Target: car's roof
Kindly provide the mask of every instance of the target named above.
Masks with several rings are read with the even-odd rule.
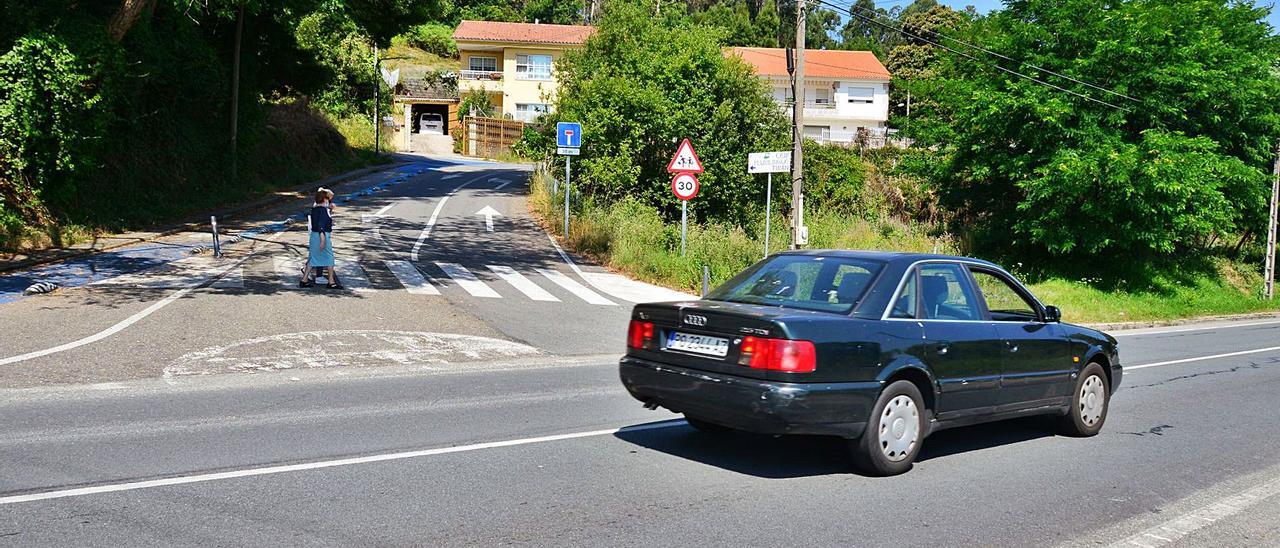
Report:
[[[967,257],[950,255],[872,250],[811,249],[780,252],[779,255],[800,255],[837,257],[880,261],[892,264],[907,264],[927,260],[957,260],[971,262],[991,266],[997,268],[1001,268],[992,262]]]

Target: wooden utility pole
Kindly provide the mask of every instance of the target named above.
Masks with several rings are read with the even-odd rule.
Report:
[[[1265,281],[1264,290],[1265,299],[1274,299],[1275,290],[1278,208],[1280,204],[1280,140],[1276,147],[1276,159],[1273,166],[1273,184],[1269,211],[1268,230],[1264,274]]]
[[[804,137],[803,132],[803,110],[805,102],[804,65],[805,35],[805,0],[796,0],[795,69],[793,75],[793,141],[792,164],[792,209],[791,214],[792,234],[791,249],[800,249],[803,226],[803,162],[802,149]]]
[[[244,2],[239,2],[233,50],[234,54],[232,76],[230,132],[231,158],[231,174],[232,180],[236,180],[238,176],[238,112],[240,84],[239,85],[241,57],[241,49],[244,19]]]
[[[380,131],[381,121],[379,120],[380,112],[380,84],[381,80],[379,54],[379,49],[375,44],[374,49],[375,83],[373,113],[373,120],[375,127],[375,155],[380,154]]]

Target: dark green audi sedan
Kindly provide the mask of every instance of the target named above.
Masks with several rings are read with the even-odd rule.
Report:
[[[846,438],[855,464],[866,474],[889,475],[908,471],[927,435],[946,428],[1032,415],[1060,415],[1062,432],[1075,436],[1095,436],[1105,423],[1110,395],[1120,383],[1122,372],[1115,339],[1102,332],[1061,322],[1058,308],[1042,304],[1010,274],[991,262],[953,256],[879,252],[814,250],[776,254],[754,265],[697,301],[637,305],[633,310],[625,355],[619,364],[622,382],[633,396],[651,408],[662,407],[684,414],[689,424],[700,431],[746,431],[770,434],[832,435]]]

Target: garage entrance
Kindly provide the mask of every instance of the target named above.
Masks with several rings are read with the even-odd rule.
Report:
[[[449,106],[445,104],[430,104],[420,103],[412,105],[412,120],[407,122],[413,134],[420,134],[449,135]]]

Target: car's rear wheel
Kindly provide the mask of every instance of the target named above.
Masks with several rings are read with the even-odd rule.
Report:
[[[1061,429],[1064,434],[1072,436],[1085,437],[1096,435],[1104,425],[1109,407],[1110,388],[1103,367],[1096,362],[1090,362],[1082,371],[1077,380],[1071,400],[1071,408],[1062,421]]]
[[[892,383],[882,392],[875,405],[863,435],[858,439],[849,441],[851,455],[857,468],[868,475],[885,476],[903,473],[911,468],[923,441],[925,410],[921,393],[913,383],[904,380]]]
[[[687,423],[697,431],[705,433],[714,433],[718,434],[732,432],[731,428],[690,416],[686,414],[685,416]]]

